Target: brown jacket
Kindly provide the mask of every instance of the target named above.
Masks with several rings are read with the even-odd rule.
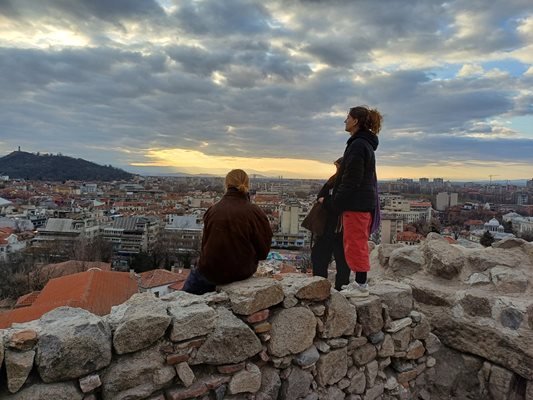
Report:
[[[234,189],[230,187],[221,200],[207,210],[204,216],[204,227],[201,252],[198,267],[201,274],[210,281],[216,284],[223,284],[245,279],[253,275],[257,269],[258,261],[266,259],[269,252],[272,238],[272,231],[266,215],[260,208],[249,201],[248,197]]]

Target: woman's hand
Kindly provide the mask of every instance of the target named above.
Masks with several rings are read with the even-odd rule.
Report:
[[[319,203],[323,203],[324,201],[324,197],[319,197],[321,198],[318,198],[317,202]]]

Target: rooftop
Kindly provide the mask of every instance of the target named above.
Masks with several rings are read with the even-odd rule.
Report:
[[[35,300],[31,306],[19,308],[0,314],[0,330],[9,327],[14,323],[21,323],[37,319],[47,312],[61,306],[66,306],[82,308],[98,315],[106,315],[111,311],[111,307],[122,303],[129,299],[133,294],[138,292],[137,283],[125,272],[103,271],[95,269],[50,280]]]
[[[180,270],[180,273],[173,272],[163,269],[154,269],[156,270],[147,271],[140,274],[141,280],[140,287],[147,289],[161,286],[166,285],[170,285],[177,282],[181,282],[186,280],[189,274],[190,270],[186,269]]]

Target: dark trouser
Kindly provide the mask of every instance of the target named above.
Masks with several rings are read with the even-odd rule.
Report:
[[[345,259],[342,234],[326,234],[323,236],[318,238],[315,244],[312,248],[311,255],[311,259],[313,267],[313,275],[327,278],[328,266],[331,260],[332,255],[334,256],[336,263],[336,267],[335,290],[341,290],[342,285],[348,285],[351,271]]]
[[[199,272],[197,268],[193,268],[190,273],[182,289],[184,291],[192,294],[201,295],[205,293],[212,292],[216,290],[216,285],[208,280]]]

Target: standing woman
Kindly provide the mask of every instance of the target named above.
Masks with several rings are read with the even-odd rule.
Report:
[[[225,179],[225,193],[221,200],[207,210],[204,216],[204,226],[200,256],[197,269],[192,270],[184,285],[183,290],[190,293],[199,295],[215,290],[216,286],[246,279],[250,277],[257,271],[258,261],[266,259],[270,249],[272,232],[267,216],[258,206],[250,202],[249,193],[249,178],[245,171],[238,168],[229,172]]]
[[[328,278],[328,267],[331,261],[332,255],[335,259],[336,268],[335,289],[340,291],[343,286],[348,284],[351,271],[348,266],[345,259],[343,245],[342,232],[338,232],[336,228],[338,224],[339,214],[332,209],[328,209],[328,214],[324,231],[321,235],[317,235],[316,240],[311,249],[311,258],[313,271],[313,275]],[[328,179],[317,195],[317,199],[330,197],[332,193],[342,160],[342,157],[333,162],[336,167],[336,173]]]
[[[336,181],[331,200],[325,198],[326,206],[332,208],[341,214],[344,250],[346,261],[350,269],[355,272],[355,282],[345,286],[342,292],[348,297],[365,297],[369,295],[367,280],[367,274],[370,269],[368,242],[373,221],[377,221],[377,184],[375,158],[374,153],[378,146],[378,134],[381,130],[382,116],[376,109],[371,109],[366,106],[357,106],[349,110],[345,123],[345,130],[350,134]]]

